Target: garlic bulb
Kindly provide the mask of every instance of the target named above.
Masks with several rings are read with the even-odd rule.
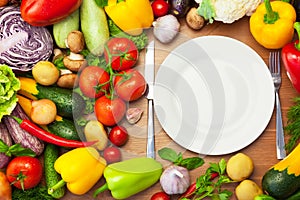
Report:
[[[153,28],[154,34],[154,35],[160,42],[164,43],[168,43],[172,41],[175,37],[179,31],[180,27],[180,24],[176,17],[170,14],[163,16],[156,19],[157,20],[153,22],[154,30]]]
[[[160,183],[165,193],[166,193],[170,195],[177,194],[181,194],[185,192],[190,185],[190,180],[189,171],[185,168],[180,166],[172,165],[164,170],[164,171],[160,178]]]

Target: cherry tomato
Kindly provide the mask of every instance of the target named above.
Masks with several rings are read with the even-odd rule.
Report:
[[[107,43],[107,48],[105,48],[104,52],[104,56],[107,63],[111,63],[112,70],[113,69],[119,71],[131,68],[135,65],[138,59],[139,53],[137,48],[133,41],[129,39],[125,38],[111,38]]]
[[[153,13],[155,17],[160,17],[165,15],[168,14],[169,10],[169,4],[164,0],[154,0],[151,5],[152,7]]]
[[[119,74],[123,74],[123,76],[116,76],[114,82],[115,91],[119,97],[126,101],[133,101],[138,99],[145,93],[147,86],[146,82],[142,74],[138,71],[134,69],[131,69],[123,71]]]
[[[38,185],[40,182],[42,178],[43,172],[43,168],[41,162],[36,158],[28,156],[18,156],[20,157],[16,157],[10,161],[8,165],[6,170],[6,174],[8,181],[16,187],[20,189],[29,189],[34,187]]]
[[[121,126],[114,126],[110,131],[108,136],[110,141],[115,145],[119,147],[125,144],[127,141],[129,137],[128,133],[125,127]]]
[[[126,110],[126,106],[125,102],[121,99],[117,97],[111,99],[104,95],[96,100],[94,108],[95,113],[98,120],[98,121],[107,126],[112,126],[118,123],[124,117]]]
[[[121,161],[122,158],[120,149],[116,147],[112,146],[105,148],[103,152],[103,156],[107,163],[112,163]]]
[[[90,98],[98,98],[103,95],[104,95],[107,90],[108,92],[109,86],[109,81],[110,77],[108,73],[103,69],[101,67],[95,66],[89,66],[85,68],[84,68],[79,76],[79,85],[80,89],[84,95]]]
[[[159,192],[155,193],[153,196],[152,194],[151,200],[170,200],[170,196],[164,192]]]

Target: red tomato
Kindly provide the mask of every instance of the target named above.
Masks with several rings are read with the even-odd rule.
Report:
[[[142,74],[138,71],[134,69],[128,69],[130,70],[123,71],[120,73],[124,75],[122,76],[116,76],[114,82],[115,91],[119,97],[126,101],[133,101],[138,99],[145,93],[147,86],[146,82]]]
[[[22,0],[21,2],[20,9],[22,18],[28,23],[34,26],[45,26],[53,24],[59,21],[60,21],[68,16],[73,12],[78,9],[82,2],[82,0],[50,0],[52,1],[46,0]]]
[[[111,65],[112,69],[119,71],[131,68],[135,65],[138,59],[139,53],[137,48],[133,41],[129,39],[125,38],[111,38],[107,43],[107,48],[105,48],[104,53],[105,58],[107,63],[111,62]]]
[[[121,126],[114,126],[110,131],[108,136],[110,141],[115,145],[119,147],[125,144],[127,141],[129,137],[128,133],[125,127]]]
[[[103,95],[104,95],[107,90],[108,92],[109,86],[109,81],[110,77],[108,73],[103,69],[101,67],[95,66],[89,66],[85,68],[84,68],[79,76],[79,86],[81,90],[84,95],[90,98],[98,98]],[[105,84],[103,85],[101,87],[101,84]]]
[[[159,192],[155,193],[153,196],[152,194],[151,200],[170,200],[170,196],[164,192]]]
[[[154,0],[151,5],[152,7],[153,13],[155,17],[160,17],[165,15],[168,14],[169,10],[169,4],[164,0]]]
[[[112,126],[118,123],[124,117],[126,110],[126,105],[124,101],[119,98],[115,97],[117,98],[110,99],[104,95],[96,100],[94,108],[95,113],[98,120],[98,121],[107,126]]]
[[[120,149],[116,147],[110,146],[112,147],[109,147],[105,148],[103,152],[103,156],[107,163],[112,163],[121,161],[122,158]]]
[[[43,173],[43,168],[41,162],[36,158],[28,156],[18,156],[20,157],[16,157],[10,161],[8,165],[6,170],[6,174],[8,181],[16,187],[20,189],[28,189],[32,188],[36,186],[40,183]]]

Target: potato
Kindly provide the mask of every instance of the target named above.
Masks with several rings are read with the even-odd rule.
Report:
[[[58,80],[60,73],[59,71],[54,64],[49,61],[41,61],[37,63],[36,63],[32,69],[32,73],[33,77],[39,84],[47,86],[54,84]]]
[[[236,188],[235,191],[236,196],[238,200],[252,200],[258,195],[263,194],[262,189],[254,182],[250,180],[246,179],[247,180],[243,180]]]
[[[237,153],[237,154],[233,156],[228,160],[226,170],[228,175],[232,180],[237,181],[241,181],[247,179],[252,173],[254,169],[254,165],[252,159],[248,156],[242,153]]]
[[[32,120],[34,122],[40,125],[45,125],[49,124],[55,120],[57,113],[57,109],[55,104],[52,100],[46,99],[42,99],[38,100],[32,101],[32,107],[30,115],[30,117]]]
[[[84,133],[87,141],[93,141],[98,140],[98,142],[92,146],[94,146],[94,147],[101,151],[104,150],[108,143],[108,139],[106,131],[103,125],[103,124],[96,120],[90,120],[86,125],[84,129]]]
[[[0,171],[0,199],[3,200],[11,200],[12,198],[12,189],[10,184],[7,179],[6,175],[4,173]]]

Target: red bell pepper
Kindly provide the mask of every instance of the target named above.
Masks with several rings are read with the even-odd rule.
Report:
[[[295,41],[291,43],[289,43],[282,48],[281,57],[288,76],[295,89],[300,93],[300,48],[299,39]],[[300,38],[300,22],[295,22],[294,25],[295,30],[297,31],[298,37],[299,38]]]
[[[28,23],[31,25],[36,26],[45,26],[53,24],[60,21],[68,16],[73,12],[81,6],[82,0],[22,0],[20,8],[22,18]]]

